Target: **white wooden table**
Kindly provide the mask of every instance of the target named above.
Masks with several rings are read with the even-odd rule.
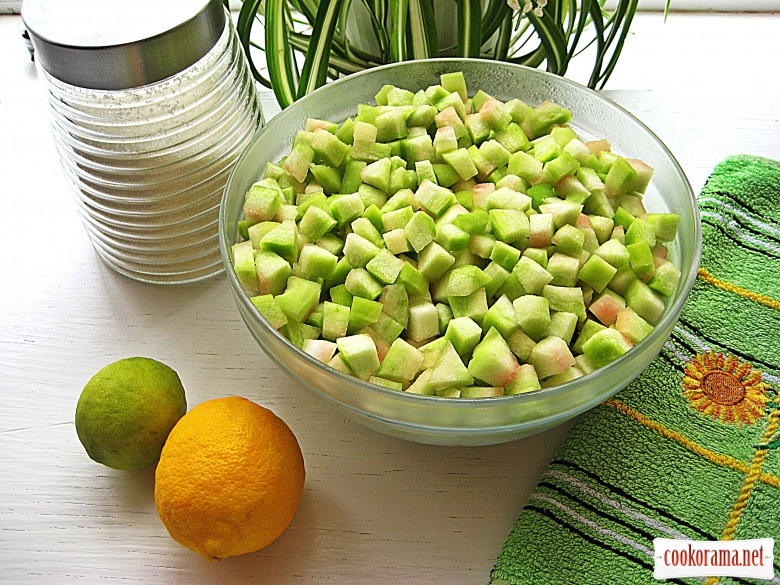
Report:
[[[17,35],[18,16],[0,16],[0,345],[0,583],[165,583],[169,584],[266,583],[483,583],[528,494],[565,435],[566,426],[514,443],[480,448],[443,448],[390,439],[351,422],[284,376],[257,347],[239,317],[224,276],[187,286],[165,287],[134,282],[106,268],[94,253],[68,194],[58,164],[34,70]],[[307,474],[305,492],[293,524],[274,544],[259,552],[213,565],[173,541],[159,520],[153,504],[153,469],[130,473],[110,470],[91,461],[80,446],[72,421],[79,391],[95,371],[113,360],[134,355],[153,357],[171,365],[182,376],[190,406],[215,397],[238,393],[271,408],[293,428],[304,452]],[[679,89],[610,91],[610,95],[654,129],[677,156],[697,192],[713,166],[726,155],[741,152],[780,158],[780,89],[757,77],[753,85],[744,69],[736,72],[746,80],[735,87],[707,75]],[[267,117],[275,110],[271,97],[266,102]]]

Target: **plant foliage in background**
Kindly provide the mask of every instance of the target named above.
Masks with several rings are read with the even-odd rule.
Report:
[[[570,63],[586,46],[595,46],[595,57],[588,85],[596,90],[602,88],[615,68],[640,0],[617,0],[614,10],[606,12],[603,0],[519,0],[457,0],[244,0],[237,23],[238,33],[256,79],[274,92],[281,107],[285,107],[324,84],[327,80],[386,63],[444,56],[474,57],[499,60],[534,67],[546,64],[547,71],[564,76]],[[257,21],[263,22],[264,44],[251,40],[252,26]],[[450,30],[437,30],[436,10],[447,15]],[[264,51],[266,68],[258,67],[253,58],[253,49]],[[362,26],[356,22],[358,12],[362,13]],[[453,38],[449,46],[439,39]]]

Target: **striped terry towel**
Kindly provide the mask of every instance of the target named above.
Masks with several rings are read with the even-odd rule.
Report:
[[[771,566],[771,580],[742,577],[676,577],[669,582],[717,584],[780,583],[780,305],[780,162],[742,155],[729,158],[716,167],[698,199],[703,225],[703,253],[699,276],[673,335],[645,372],[618,395],[580,417],[522,511],[499,556],[491,576],[491,585],[573,585],[604,584],[637,585],[654,583],[655,539],[712,540],[775,539],[774,549],[765,550],[761,562]]]

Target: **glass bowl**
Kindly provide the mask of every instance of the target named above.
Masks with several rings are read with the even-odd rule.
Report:
[[[383,433],[418,442],[445,445],[479,445],[500,443],[528,436],[557,426],[608,399],[634,379],[657,355],[672,331],[695,280],[701,252],[701,227],[694,194],[681,167],[660,139],[630,113],[593,90],[545,72],[511,64],[471,59],[434,59],[383,66],[340,79],[299,100],[272,119],[254,138],[239,158],[226,186],[220,210],[220,247],[228,279],[241,317],[260,347],[285,373],[356,421]],[[295,132],[303,128],[307,117],[339,122],[356,113],[357,103],[374,103],[374,96],[385,83],[415,91],[438,83],[441,73],[463,71],[470,93],[480,89],[501,100],[520,98],[533,106],[548,99],[573,111],[572,126],[586,139],[608,138],[615,153],[643,160],[656,170],[644,202],[650,212],[673,212],[681,215],[678,237],[669,254],[683,274],[676,291],[655,328],[641,343],[607,366],[564,384],[518,395],[476,399],[429,397],[405,393],[370,384],[335,370],[300,350],[270,326],[253,306],[238,281],[230,261],[230,248],[238,239],[237,222],[241,216],[244,194],[260,176],[267,161],[276,162],[290,151]]]

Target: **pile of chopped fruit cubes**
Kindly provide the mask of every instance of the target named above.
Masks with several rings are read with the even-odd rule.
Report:
[[[667,245],[676,238],[679,215],[647,212],[642,198],[654,171],[643,162],[613,153],[607,140],[583,142],[570,125],[571,111],[548,101],[532,106],[516,98],[504,103],[479,90],[470,98],[462,73],[447,73],[438,84],[416,92],[387,85],[376,96],[376,105],[358,105],[356,116],[340,124],[311,118],[296,136],[290,153],[277,163],[267,162],[263,176],[246,194],[239,230],[242,240],[232,246],[233,265],[239,281],[261,315],[292,343],[334,369],[397,391],[450,398],[484,398],[533,391],[581,377],[621,356],[651,332],[676,290],[681,272],[667,257]]]

